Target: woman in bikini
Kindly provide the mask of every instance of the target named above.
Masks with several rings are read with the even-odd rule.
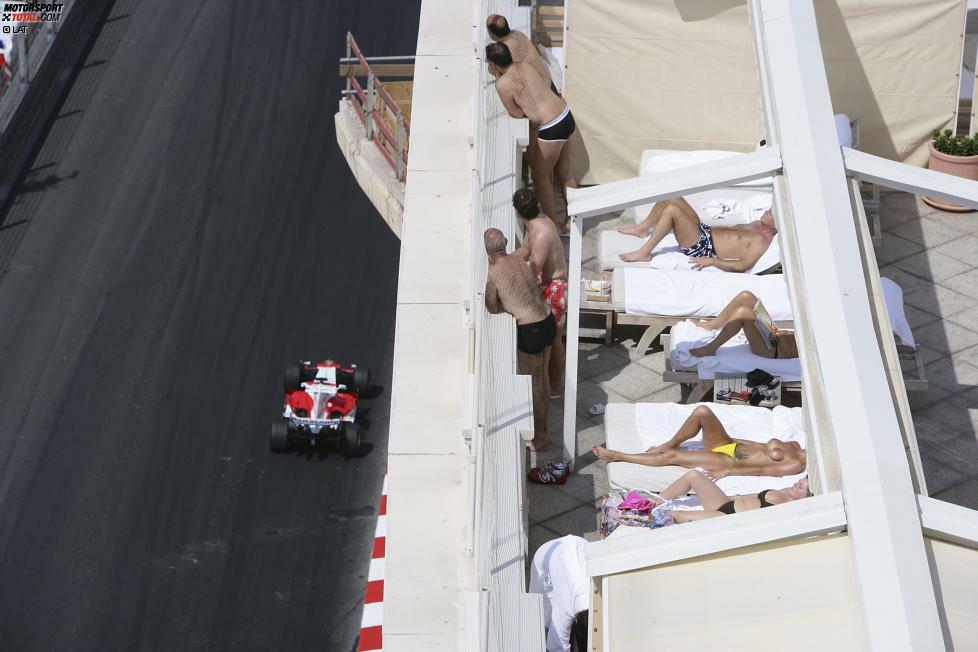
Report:
[[[745,333],[751,353],[762,357],[784,359],[800,357],[794,331],[778,329],[774,334],[775,341],[769,345],[756,321],[755,307],[758,302],[758,297],[749,291],[742,291],[721,312],[717,317],[711,320],[700,320],[697,325],[707,330],[720,330],[719,334],[707,345],[689,350],[690,354],[697,357],[705,357],[714,356],[722,345],[742,331]]]
[[[660,493],[659,498],[664,502],[681,498],[691,492],[695,492],[703,506],[703,510],[677,510],[672,512],[674,522],[681,523],[765,508],[811,496],[807,477],[801,479],[788,488],[781,490],[768,489],[754,495],[727,496],[716,484],[700,471],[691,470]]]
[[[807,459],[805,450],[796,442],[787,442],[777,439],[762,443],[730,437],[717,417],[704,403],[695,408],[670,441],[641,453],[632,454],[611,450],[599,445],[592,446],[592,451],[598,458],[610,461],[622,461],[656,467],[674,465],[682,466],[690,469],[704,468],[716,479],[729,475],[784,476],[797,474],[804,470]],[[681,444],[701,433],[705,450],[688,450],[680,448]]]

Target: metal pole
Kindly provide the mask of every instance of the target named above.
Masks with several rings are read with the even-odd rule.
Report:
[[[13,39],[17,50],[17,67],[21,85],[25,86],[29,83],[28,56],[28,48],[26,39],[23,34],[18,37]]]
[[[352,34],[348,31],[346,37],[346,56],[345,60],[349,60],[352,54],[351,43]],[[346,77],[346,95],[349,95],[351,92],[351,84],[352,66],[348,71]]]
[[[404,146],[405,134],[403,113],[399,110],[396,117],[396,172],[398,180],[403,180],[405,172],[404,167]]]
[[[366,114],[366,122],[365,127],[367,139],[373,139],[373,116],[375,100],[374,85],[374,73],[369,71],[368,76],[366,92],[367,99]]]

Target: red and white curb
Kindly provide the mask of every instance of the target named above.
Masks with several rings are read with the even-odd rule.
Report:
[[[383,650],[383,635],[382,631],[387,523],[387,503],[388,481],[385,473],[371,558],[365,595],[358,650],[363,651]]]

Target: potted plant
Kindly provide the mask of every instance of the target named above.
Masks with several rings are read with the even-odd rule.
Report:
[[[929,148],[930,152],[928,165],[929,169],[976,181],[978,181],[978,137],[962,136],[954,136],[949,128],[944,130],[935,130]],[[942,210],[958,212],[965,212],[973,210],[967,207],[928,197],[922,199],[928,204]]]

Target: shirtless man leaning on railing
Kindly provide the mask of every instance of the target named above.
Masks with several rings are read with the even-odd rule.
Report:
[[[577,183],[571,168],[572,146],[570,139],[576,128],[574,119],[566,102],[551,90],[549,81],[543,77],[528,62],[514,62],[509,48],[503,43],[491,43],[486,46],[486,59],[489,71],[496,79],[496,90],[502,103],[509,115],[515,118],[528,118],[531,127],[537,128],[537,143],[531,154],[531,170],[534,186],[543,213],[556,220],[556,197],[552,181],[555,174],[566,199],[566,187],[577,188]],[[564,233],[570,230],[566,218],[561,226]]]

